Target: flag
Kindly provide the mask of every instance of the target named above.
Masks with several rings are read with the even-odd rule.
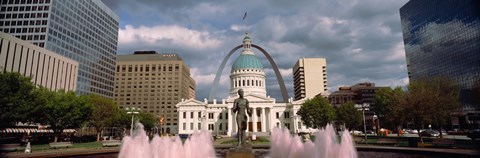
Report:
[[[245,19],[247,15],[247,12],[246,11],[242,19],[242,20],[246,20]]]

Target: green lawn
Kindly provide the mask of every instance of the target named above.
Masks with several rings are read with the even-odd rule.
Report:
[[[69,149],[88,148],[102,148],[102,142],[90,142],[86,143],[74,143],[73,146],[69,147]],[[48,144],[42,144],[38,145],[31,145],[31,149],[33,152],[38,151],[52,150],[56,150],[57,149],[50,148]],[[19,147],[21,148],[17,148],[17,152],[23,152],[25,149],[25,147]],[[63,148],[65,147],[61,148],[59,149],[65,149]]]
[[[269,137],[256,137],[258,138],[254,141],[252,141],[252,144],[270,144],[270,142]],[[238,143],[237,139],[230,139],[225,141],[224,141],[219,144],[236,144]]]

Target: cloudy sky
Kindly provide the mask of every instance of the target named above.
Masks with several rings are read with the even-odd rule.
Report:
[[[148,0],[101,0],[120,16],[120,24],[118,48],[118,54],[131,54],[136,50],[155,50],[161,53],[178,53],[190,67],[192,76],[197,81],[197,99],[207,98],[216,72],[225,55],[234,47],[241,44],[246,28],[249,32],[253,43],[259,45],[269,52],[279,67],[286,84],[290,96],[293,97],[293,88],[292,67],[299,58],[322,57],[327,59],[327,78],[330,92],[337,90],[339,86],[352,85],[359,82],[372,82],[379,86],[402,86],[408,83],[400,21],[399,8],[405,4],[408,0],[304,0],[300,1],[290,0]],[[274,73],[265,57],[257,51],[257,55],[265,66],[267,74],[267,93],[273,97],[282,100]],[[224,71],[217,93],[219,99],[228,96],[229,84],[229,75],[231,63],[239,53],[230,59]],[[245,23],[241,19],[246,11],[248,15]]]

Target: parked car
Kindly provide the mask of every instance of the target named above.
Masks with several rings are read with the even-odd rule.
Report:
[[[367,129],[366,134],[374,134],[376,133],[372,130],[368,130]]]
[[[411,134],[418,134],[418,130],[414,129],[404,129],[402,130],[406,132],[404,133]]]
[[[439,131],[435,130],[422,130],[424,131],[420,132],[421,136],[432,137],[439,137],[440,134]]]
[[[356,130],[353,130],[349,132],[354,135],[359,135],[364,133],[361,131]]]
[[[473,140],[477,140],[475,139],[480,138],[480,129],[475,129],[471,131],[467,134],[467,137]]]

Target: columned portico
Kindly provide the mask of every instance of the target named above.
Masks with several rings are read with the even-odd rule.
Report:
[[[227,135],[230,135],[232,132],[232,127],[233,123],[232,119],[234,119],[234,117],[232,115],[232,110],[231,108],[227,108],[228,123],[226,124],[228,124],[227,129]]]

